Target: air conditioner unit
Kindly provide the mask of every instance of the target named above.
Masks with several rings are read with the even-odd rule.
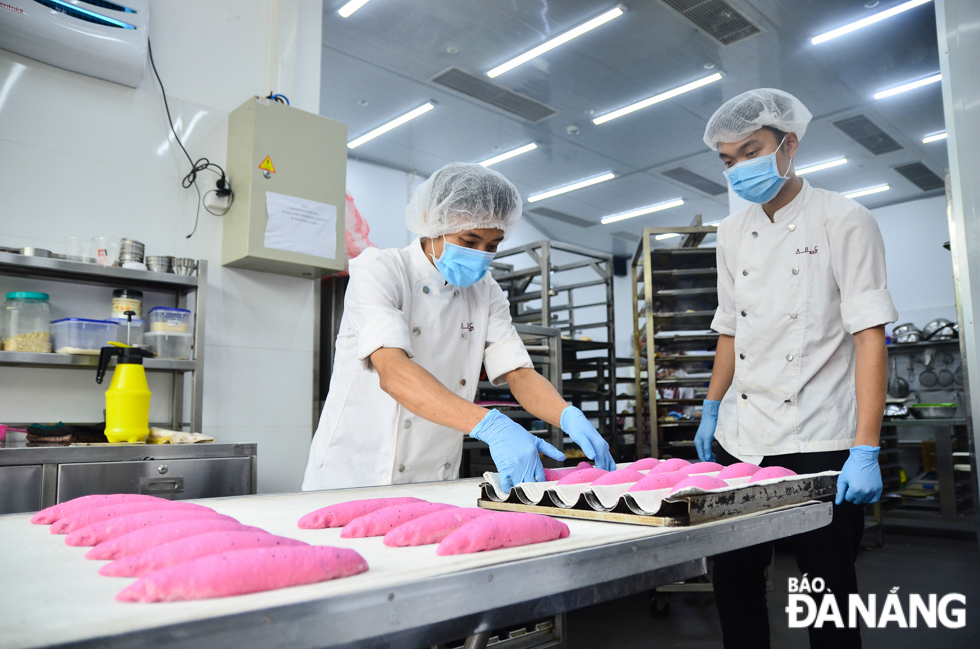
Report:
[[[146,63],[149,22],[149,0],[122,0],[125,4],[103,0],[0,0],[0,48],[61,68],[133,87],[138,85],[143,76]]]

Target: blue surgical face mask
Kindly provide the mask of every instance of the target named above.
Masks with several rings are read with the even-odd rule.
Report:
[[[736,194],[740,197],[751,202],[763,204],[768,202],[776,196],[788,178],[779,174],[776,158],[776,154],[785,140],[785,136],[776,151],[771,154],[739,163],[729,168],[724,172]]]
[[[439,259],[432,257],[436,267],[447,282],[458,287],[469,287],[481,279],[489,269],[494,257],[494,253],[480,251],[456,245],[448,242],[444,240],[443,250]]]

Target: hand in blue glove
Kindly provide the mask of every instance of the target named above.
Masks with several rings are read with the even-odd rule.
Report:
[[[721,401],[704,400],[701,421],[694,439],[694,443],[698,456],[701,461],[715,461],[716,458],[712,450],[712,443],[714,439],[720,405]]]
[[[834,504],[839,505],[844,501],[856,504],[867,504],[877,502],[882,494],[883,486],[878,457],[880,447],[863,445],[850,448],[850,456],[843,466],[837,482],[838,490]]]
[[[603,470],[612,471],[616,469],[616,465],[609,451],[609,446],[581,410],[573,406],[568,406],[562,412],[560,418],[561,429],[578,445],[588,458],[594,460],[596,467]]]
[[[557,461],[564,461],[565,455],[542,439],[535,436],[506,416],[496,410],[490,410],[481,422],[470,432],[470,436],[489,445],[492,458],[498,470],[501,488],[509,492],[513,485],[525,482],[543,482],[545,478],[544,470],[539,456],[539,452]]]

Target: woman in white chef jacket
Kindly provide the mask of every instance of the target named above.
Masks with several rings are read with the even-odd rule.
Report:
[[[476,164],[452,163],[436,172],[418,188],[406,211],[408,229],[421,235],[404,249],[368,249],[350,262],[350,277],[328,395],[311,447],[302,489],[309,490],[448,480],[457,478],[465,433],[488,444],[503,486],[545,479],[538,452],[560,461],[565,455],[497,411],[473,404],[482,365],[493,385],[507,383],[514,397],[531,414],[564,430],[601,469],[615,468],[608,446],[580,410],[567,404],[548,381],[536,372],[511,320],[507,298],[488,270],[498,245],[521,217],[522,203],[517,189],[499,173]]]

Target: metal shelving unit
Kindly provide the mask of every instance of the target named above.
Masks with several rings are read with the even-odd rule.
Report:
[[[700,404],[710,377],[718,335],[709,329],[717,303],[717,275],[715,249],[699,247],[707,235],[716,233],[717,227],[703,225],[699,214],[688,227],[645,228],[632,262],[634,333],[634,381],[636,396],[634,450],[635,457],[660,457],[665,453],[675,456],[693,456],[693,439],[699,420],[660,421],[673,409]],[[677,247],[657,248],[653,245],[654,236],[675,232],[683,237]],[[695,388],[695,397],[662,398],[658,391],[665,388]]]
[[[614,318],[613,259],[610,255],[559,242],[541,241],[496,253],[492,275],[509,297],[513,322],[555,328],[560,332],[563,376],[561,392],[566,401],[582,409],[610,445],[614,457],[621,456],[617,432],[615,332]],[[602,308],[604,316],[588,318],[582,314]],[[507,261],[531,263],[527,268]],[[601,340],[583,340],[587,335]],[[601,298],[595,295],[600,291],[604,293]]]
[[[202,425],[205,308],[207,280],[207,261],[199,260],[197,276],[189,276],[102,266],[56,258],[32,257],[0,251],[0,275],[117,288],[125,288],[173,295],[172,307],[192,309],[194,313],[193,360],[145,359],[144,366],[148,372],[170,372],[170,421],[166,423],[175,430],[182,430],[185,426],[196,432],[201,432]],[[53,368],[58,369],[93,369],[98,363],[98,356],[0,351],[0,366]],[[190,421],[183,421],[185,392],[184,374],[190,374]]]

